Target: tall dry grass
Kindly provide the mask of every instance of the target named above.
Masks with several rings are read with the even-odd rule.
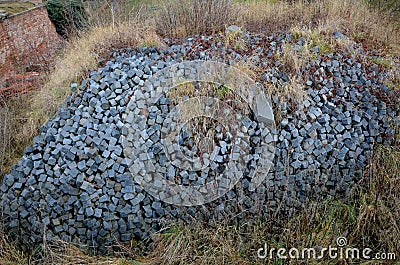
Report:
[[[356,241],[360,243],[367,242],[376,249],[385,249],[389,251],[397,253],[400,260],[400,169],[400,146],[382,146],[377,148],[371,160],[369,170],[364,180],[364,190],[359,197],[360,208],[360,212],[357,219],[356,228],[353,232]],[[396,137],[400,141],[400,134]]]
[[[155,9],[155,5],[161,1],[159,0],[120,0],[116,1],[110,0],[106,0],[102,1],[88,1],[85,3],[88,22],[87,22],[91,27],[96,26],[107,26],[111,25],[116,26],[124,23],[128,21],[135,21],[144,24],[148,23],[150,17],[154,16]]]
[[[44,122],[47,117],[56,110],[71,92],[69,88],[72,82],[80,82],[85,76],[87,72],[96,68],[100,60],[105,54],[114,49],[125,48],[136,48],[144,45],[149,46],[162,46],[162,41],[156,34],[152,28],[145,27],[136,22],[130,22],[128,21],[117,25],[95,26],[88,31],[70,40],[66,49],[56,64],[53,71],[49,74],[47,82],[43,87],[35,96],[33,103],[33,117],[36,117],[39,121]]]
[[[156,15],[155,20],[157,31],[161,36],[176,37],[181,37],[204,33],[214,33],[225,30],[225,27],[235,23],[238,18],[237,8],[238,4],[232,0],[221,0],[217,1],[209,0],[196,0],[190,1],[166,0],[159,2],[158,7],[159,10]]]
[[[13,97],[6,100],[7,105],[0,106],[1,115],[0,124],[2,131],[0,147],[2,151],[0,166],[0,182],[4,174],[8,173],[12,165],[20,159],[25,147],[32,143],[32,140],[41,124],[31,114],[32,109],[31,102],[32,98],[37,94],[30,92],[29,93]]]
[[[28,264],[33,265],[83,265],[81,264],[90,265],[117,265],[140,264],[133,258],[128,258],[113,256],[114,257],[102,256],[97,256],[89,255],[81,250],[76,246],[72,244],[64,242],[43,243],[37,246],[33,252],[29,253],[24,252],[8,238],[6,233],[3,228],[0,219],[0,265],[24,265]]]
[[[369,169],[366,173],[360,188],[354,190],[353,197],[347,201],[331,200],[310,202],[300,213],[291,219],[277,218],[269,218],[253,216],[251,222],[234,225],[222,222],[218,223],[215,227],[208,227],[203,224],[184,225],[169,228],[162,233],[155,235],[151,254],[147,257],[150,264],[279,264],[285,264],[285,260],[273,259],[262,260],[257,257],[257,250],[267,244],[269,249],[274,248],[298,249],[309,248],[336,247],[336,238],[341,237],[346,237],[348,247],[361,249],[370,248],[376,253],[394,253],[398,259],[392,260],[374,261],[374,264],[397,264],[400,257],[400,180],[398,173],[400,169],[400,147],[379,147],[371,160]],[[371,260],[345,260],[339,261],[326,256],[322,259],[290,260],[290,264],[354,264],[371,264]]]
[[[240,6],[240,15],[241,19],[239,23],[256,32],[270,33],[278,31],[289,31],[294,27],[305,29],[319,29],[329,35],[333,32],[340,31],[344,33],[356,41],[365,43],[373,48],[381,48],[390,49],[398,54],[400,51],[400,23],[383,14],[378,15],[365,1],[342,0],[338,1],[327,0],[311,1],[293,1],[292,3],[285,1],[262,1],[250,0]]]
[[[6,149],[2,165],[0,165],[0,178],[9,171],[11,167],[20,157],[25,147],[31,143],[34,136],[38,133],[40,126],[46,122],[57,110],[65,100],[72,92],[70,88],[71,83],[75,82],[80,83],[88,72],[98,67],[99,60],[113,49],[131,47],[133,48],[143,46],[162,46],[162,41],[151,27],[147,27],[136,22],[127,21],[116,25],[97,25],[84,32],[70,39],[65,48],[60,54],[53,68],[45,78],[45,81],[41,89],[24,95],[17,96],[8,100],[7,103],[10,115],[9,124],[7,124],[7,120],[1,120],[2,126],[8,126],[10,143]]]

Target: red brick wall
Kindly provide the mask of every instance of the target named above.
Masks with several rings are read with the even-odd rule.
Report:
[[[43,7],[39,7],[34,9],[12,16],[0,22],[0,77],[9,72],[20,72],[32,66],[43,66],[50,60],[51,56],[61,43],[62,39],[56,32],[54,26],[48,18],[47,10]]]
[[[10,47],[9,43],[9,39],[6,28],[4,24],[5,23],[0,23],[0,67],[5,64],[6,61],[12,52],[12,47]]]

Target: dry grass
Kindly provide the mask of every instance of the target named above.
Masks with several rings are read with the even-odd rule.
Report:
[[[89,1],[85,3],[86,8],[85,9],[88,16],[88,24],[92,26],[107,26],[111,25],[115,26],[124,23],[128,21],[139,21],[142,23],[146,23],[149,21],[146,21],[153,12],[153,5],[159,0],[126,0],[114,1],[106,0],[104,1]]]
[[[281,102],[286,102],[287,104],[288,110],[292,111],[298,108],[299,104],[303,103],[306,96],[306,92],[304,88],[304,81],[301,76],[295,75],[289,75],[289,82],[283,84],[282,82],[278,82],[274,84],[268,83],[264,83],[264,86],[270,95],[277,97]],[[282,115],[282,104],[278,104],[274,110],[275,116],[275,121],[278,125],[283,118],[286,115]]]
[[[33,8],[35,7],[35,5],[29,2],[23,2],[12,1],[8,2],[0,2],[0,9],[5,11],[10,15],[12,15],[20,13]]]
[[[369,192],[363,193],[360,197],[360,213],[358,217],[356,229],[354,232],[356,239],[360,242],[366,242],[373,244],[374,248],[385,249],[389,251],[394,252],[400,255],[400,174],[400,147],[387,146],[378,148],[371,160],[369,173],[365,180],[367,188]]]
[[[282,54],[277,53],[275,57],[282,63],[282,66],[286,68],[289,74],[288,78],[288,82],[284,83],[278,80],[276,83],[268,82],[261,78],[262,74],[268,72],[267,67],[259,66],[254,65],[250,60],[243,60],[236,63],[233,66],[252,79],[255,80],[261,84],[269,96],[278,98],[282,102],[287,102],[289,109],[294,110],[306,97],[306,92],[304,88],[305,81],[300,73],[301,73],[301,68],[307,64],[311,59],[311,55],[308,51],[297,52],[293,50],[293,45],[287,44],[284,48],[284,50]],[[275,122],[278,123],[282,120],[282,104],[274,104]],[[244,109],[243,105],[241,109]]]
[[[53,244],[42,244],[31,259],[32,264],[47,264],[68,265],[72,264],[101,265],[116,265],[135,264],[139,264],[133,259],[125,259],[121,257],[116,257],[99,256],[89,255],[78,248],[74,245],[64,242],[57,242]]]
[[[281,54],[276,54],[276,59],[282,61],[284,65],[289,71],[291,73],[302,73],[301,69],[311,60],[311,55],[308,48],[308,44],[306,41],[304,45],[302,48],[302,50],[298,51],[295,50],[293,44],[287,44],[283,46],[283,53]]]
[[[303,30],[309,30],[318,29],[328,35],[336,31],[341,31],[355,41],[362,42],[373,48],[386,49],[390,49],[398,54],[400,51],[400,24],[395,22],[387,16],[383,15],[378,16],[365,2],[361,1],[344,0],[338,1],[324,0],[308,2],[309,1],[295,1],[291,3],[284,1],[252,1],[250,0],[241,6],[241,19],[240,23],[244,26],[254,31],[259,32],[270,33],[278,31],[290,31],[294,26]]]
[[[0,222],[0,264],[5,265],[12,265],[27,264],[28,262],[28,257],[14,244],[9,240]]]
[[[20,159],[25,147],[32,143],[32,139],[37,133],[37,131],[41,123],[34,119],[30,112],[31,108],[30,101],[35,94],[33,92],[7,99],[7,109],[1,108],[7,112],[3,114],[9,117],[4,116],[5,119],[1,119],[1,125],[2,129],[5,129],[4,133],[1,137],[5,145],[1,144],[1,148],[5,148],[0,165],[0,181],[4,174],[8,173],[12,165]]]
[[[320,19],[318,10],[316,5],[307,3],[304,1],[294,1],[294,3],[289,3],[289,1],[264,1],[250,0],[242,4],[240,9],[241,15],[240,24],[256,32],[270,33],[282,31],[289,31],[293,26],[306,27],[312,27],[316,25]]]
[[[246,102],[237,91],[224,85],[217,85],[213,83],[193,82],[187,82],[185,81],[172,89],[167,93],[167,97],[171,100],[172,105],[179,105],[179,110],[176,122],[179,124],[186,124],[185,129],[194,132],[192,136],[197,146],[204,145],[203,147],[212,152],[211,146],[207,146],[205,138],[214,140],[215,133],[215,129],[218,124],[226,126],[232,122],[232,115],[227,115],[225,111],[229,110],[242,115],[246,116],[250,115],[250,109]],[[205,110],[209,102],[206,98],[212,98],[215,100],[212,108]],[[223,126],[222,130],[223,132],[227,129]],[[203,153],[205,149],[200,148]],[[205,111],[207,114],[205,117]]]
[[[299,73],[302,66],[303,66],[310,60],[301,53],[298,53],[289,48],[292,45],[289,45],[284,47],[284,53],[281,55],[277,55],[276,59],[281,61],[288,70],[289,74],[290,72],[289,81],[285,84],[279,82],[275,84],[270,83],[263,80],[259,77],[268,70],[262,66],[256,66],[248,61],[240,61],[234,64],[233,66],[252,79],[262,83],[262,84],[268,93],[267,95],[276,96],[283,100],[301,102],[305,98],[306,94],[303,85],[304,81]]]
[[[181,37],[204,33],[216,33],[224,30],[226,26],[233,24],[237,21],[238,14],[236,9],[237,5],[233,0],[218,0],[220,1],[206,0],[183,1],[175,0],[166,0],[159,3],[159,12],[157,12],[155,20],[157,31],[161,36],[176,37]]]
[[[38,111],[39,116],[45,118],[59,106],[71,92],[69,85],[73,82],[79,82],[89,70],[96,68],[100,59],[112,49],[141,47],[144,43],[147,45],[161,46],[162,42],[151,28],[145,28],[136,23],[127,22],[116,26],[109,25],[107,26],[96,26],[75,39],[71,40],[65,52],[62,56],[49,76],[48,81],[35,98],[34,109]]]
[[[199,224],[191,226],[186,226],[171,228],[165,233],[154,236],[155,242],[153,246],[153,251],[149,257],[153,264],[168,264],[166,265],[178,264],[252,264],[251,261],[256,261],[255,256],[256,252],[248,250],[252,248],[260,248],[262,241],[266,234],[265,226],[259,224],[255,225],[238,227],[221,224],[214,228],[209,228]],[[258,240],[252,242],[250,238]]]
[[[306,248],[336,246],[336,237],[343,236],[347,238],[349,247],[366,248],[372,248],[374,252],[395,253],[398,259],[400,252],[400,189],[398,172],[400,168],[400,149],[393,147],[379,147],[371,161],[370,168],[366,175],[365,182],[360,191],[350,200],[346,202],[332,200],[313,202],[306,206],[300,214],[288,220],[276,218],[272,219],[259,218],[253,217],[252,223],[244,223],[238,226],[221,223],[212,228],[200,224],[173,227],[160,234],[154,236],[153,250],[147,258],[151,259],[151,264],[283,264],[283,260],[264,260],[257,258],[257,250],[266,244],[271,248]],[[319,260],[291,260],[291,264],[338,264],[338,260],[326,258]],[[395,264],[396,261],[385,260],[374,264]],[[358,260],[359,264],[371,264],[366,260]],[[347,264],[352,260],[348,260],[340,264]]]
[[[65,242],[57,242],[53,244],[49,244],[45,243],[38,246],[34,252],[30,253],[26,253],[22,251],[7,237],[0,224],[0,264],[5,265],[21,265],[26,264],[39,265],[43,264],[50,265],[56,264],[57,265],[76,265],[80,264],[91,265],[116,265],[141,264],[133,258],[126,258],[114,256],[115,257],[89,255],[73,245]]]

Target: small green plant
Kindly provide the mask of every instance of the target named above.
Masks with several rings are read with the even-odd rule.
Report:
[[[236,28],[238,29],[234,28],[230,30],[227,30],[225,35],[226,41],[226,46],[231,46],[235,49],[240,50],[245,50],[247,45],[246,46],[246,42],[243,36],[243,29],[240,27]],[[230,27],[234,27],[236,26],[232,26]]]
[[[332,49],[330,44],[326,41],[323,41],[315,45],[319,48],[319,54],[328,54],[333,53],[333,49]]]
[[[303,46],[306,50],[307,48],[307,53],[312,54],[314,53],[313,48],[317,47],[318,49],[318,54],[322,55],[327,54],[329,54],[333,52],[333,45],[331,44],[329,39],[318,30],[301,30],[297,28],[293,28],[291,31],[293,37],[295,41],[297,41],[302,37],[304,37],[305,42]],[[300,52],[304,53],[304,49]]]
[[[379,56],[375,57],[372,57],[371,60],[372,62],[385,68],[386,69],[390,69],[392,65],[392,60],[387,58],[382,57],[378,57]]]
[[[223,86],[215,86],[215,91],[217,98],[221,100],[225,100],[230,93],[230,89],[226,86],[222,85]]]
[[[179,226],[175,226],[167,229],[163,232],[159,234],[163,239],[167,240],[178,235],[183,231],[184,231],[184,227]]]
[[[354,32],[352,35],[352,36],[354,40],[355,41],[360,43],[364,41],[366,38],[366,34],[364,32],[358,31],[360,32]]]
[[[121,260],[118,265],[139,265],[140,263],[138,261],[134,260]]]

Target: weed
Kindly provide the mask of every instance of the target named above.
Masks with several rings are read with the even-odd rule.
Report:
[[[376,56],[377,57],[373,57],[372,56],[371,61],[374,63],[384,68],[389,70],[391,68],[392,64],[392,59],[390,58],[384,58]]]
[[[180,37],[204,33],[216,33],[224,30],[228,26],[232,24],[236,21],[239,14],[236,11],[237,4],[230,0],[221,0],[217,1],[207,0],[182,1],[174,0],[168,0],[160,2],[159,11],[155,17],[157,31],[161,36]]]
[[[230,90],[227,86],[221,85],[223,86],[214,86],[216,91],[215,93],[216,93],[218,99],[221,100],[226,100],[229,94],[230,94]]]
[[[247,45],[244,37],[243,34],[242,28],[237,29],[239,30],[229,30],[231,31],[226,30],[225,39],[225,45],[226,47],[230,46],[237,50],[246,50],[246,47]]]

